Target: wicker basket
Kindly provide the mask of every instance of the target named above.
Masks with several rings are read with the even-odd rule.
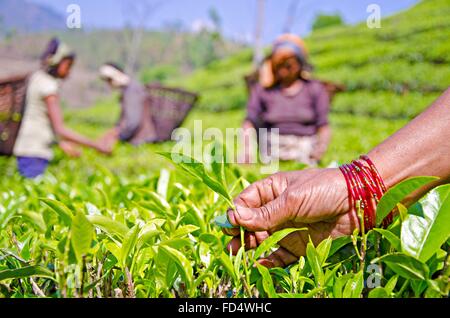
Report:
[[[10,78],[0,80],[0,155],[9,156],[13,154],[14,145],[18,134],[25,109],[25,103],[27,83],[27,75]]]
[[[179,127],[187,116],[189,112],[198,100],[198,96],[197,94],[180,89],[161,86],[160,84],[148,84],[146,87],[150,97],[153,121],[155,125],[157,133],[157,139],[159,142],[170,140],[173,130]]]

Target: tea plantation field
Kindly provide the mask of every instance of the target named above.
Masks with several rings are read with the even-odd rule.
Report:
[[[0,297],[271,297],[449,297],[450,247],[448,224],[450,220],[450,184],[437,188],[408,210],[400,205],[400,213],[386,230],[379,228],[334,240],[328,239],[316,246],[309,244],[305,256],[286,269],[255,266],[255,260],[271,251],[279,240],[295,229],[281,230],[254,251],[241,251],[234,257],[224,249],[229,239],[213,221],[215,217],[224,213],[230,205],[230,200],[252,182],[263,177],[259,165],[244,166],[215,164],[175,165],[160,153],[172,152],[174,142],[134,147],[120,143],[110,158],[86,149],[80,158],[70,160],[58,150],[48,171],[41,179],[24,180],[17,175],[14,158],[0,157]],[[383,20],[381,29],[369,29],[362,25],[325,29],[306,38],[317,77],[346,84],[347,90],[334,98],[330,119],[334,137],[321,166],[335,165],[346,162],[368,151],[401,127],[430,104],[450,83],[450,19],[450,0],[427,0],[406,11]],[[245,114],[246,89],[242,77],[251,70],[251,52],[245,51],[213,64],[187,77],[172,79],[167,83],[202,92],[200,105],[190,114],[183,126],[194,131],[194,120],[202,120],[203,129],[215,127],[221,130],[240,127]],[[65,109],[68,126],[96,138],[114,124],[119,112],[116,100],[104,100],[87,109]],[[386,196],[394,204],[400,201],[402,191],[411,186],[408,182],[388,192]],[[301,165],[290,162],[280,164],[280,170],[303,169]],[[418,178],[415,185],[429,182],[430,178]]]

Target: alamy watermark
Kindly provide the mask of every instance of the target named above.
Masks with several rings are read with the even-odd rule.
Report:
[[[368,13],[370,13],[366,21],[367,26],[369,29],[380,28],[381,28],[381,9],[379,5],[377,4],[371,4],[367,6],[366,11]]]
[[[366,281],[367,288],[371,289],[382,286],[381,285],[382,271],[380,266],[376,264],[371,264],[367,266],[366,272],[369,273],[369,274]]]
[[[67,28],[72,29],[81,29],[82,25],[81,18],[81,7],[77,4],[71,4],[67,6],[66,11],[68,15],[66,20],[66,24]]]
[[[269,130],[265,128],[258,129],[226,128],[225,133],[218,128],[211,128],[203,129],[203,122],[195,119],[193,132],[192,130],[185,128],[174,129],[171,140],[176,142],[172,149],[172,160],[176,163],[191,163],[191,158],[197,161],[207,164],[211,164],[212,162],[262,164],[260,171],[263,174],[272,174],[278,172],[279,168],[279,133],[278,129],[273,129]]]

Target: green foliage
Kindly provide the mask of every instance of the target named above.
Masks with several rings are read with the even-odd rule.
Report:
[[[425,262],[440,249],[441,245],[450,237],[450,228],[448,225],[450,221],[450,186],[447,185],[436,188],[430,193],[422,204],[423,216],[413,215],[408,215],[403,222],[401,231],[402,243],[402,247],[403,251]]]
[[[126,181],[104,168],[89,175],[86,181],[74,181],[69,188],[64,182],[55,183],[51,175],[36,181],[16,182],[14,186],[1,194],[4,199],[0,205],[0,216],[6,215],[14,203],[15,193],[23,193],[16,216],[4,218],[0,230],[0,283],[8,287],[0,289],[3,297],[27,296],[34,297],[37,290],[49,297],[114,297],[118,290],[126,297],[252,297],[256,296],[277,297],[342,297],[349,298],[372,297],[448,296],[448,255],[448,194],[450,186],[441,186],[420,200],[423,213],[420,231],[411,228],[409,218],[418,217],[417,206],[411,207],[404,218],[397,216],[388,229],[376,229],[357,238],[343,237],[324,240],[315,247],[311,241],[307,244],[306,255],[286,269],[262,267],[257,261],[274,251],[279,241],[295,232],[308,229],[284,229],[275,233],[255,250],[247,251],[242,247],[234,257],[223,250],[228,240],[212,220],[230,206],[229,199],[244,188],[245,171],[228,164],[212,166],[191,159],[190,163],[177,164],[185,173],[164,169],[159,176]],[[366,264],[376,264],[383,267],[380,284],[370,286],[364,282],[374,279]],[[400,184],[395,190],[399,193],[410,193],[411,181]],[[34,278],[29,285],[22,282],[24,278]],[[430,181],[425,178],[421,178],[421,185]],[[16,244],[10,244],[13,233]],[[166,158],[172,159],[171,153],[165,153]],[[53,199],[44,198],[45,193]]]
[[[376,224],[380,225],[381,223],[391,210],[395,208],[397,204],[401,202],[405,198],[416,190],[429,183],[437,180],[437,177],[416,177],[405,180],[389,189],[385,195],[381,199],[377,207],[376,216]]]
[[[161,83],[166,81],[170,78],[171,78],[175,77],[179,75],[179,70],[176,66],[169,64],[167,65],[161,65],[155,66],[142,70],[140,76],[140,80],[144,83],[161,82]]]
[[[317,14],[312,25],[312,29],[315,30],[321,29],[333,26],[337,26],[345,24],[344,23],[341,16],[338,13],[334,14]]]

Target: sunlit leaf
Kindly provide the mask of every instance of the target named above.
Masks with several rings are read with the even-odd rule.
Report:
[[[436,181],[439,178],[435,177],[415,177],[403,181],[389,189],[383,196],[378,204],[376,214],[376,223],[378,227],[384,219],[396,206],[400,202],[411,193],[429,183]]]
[[[362,291],[364,287],[364,275],[363,271],[360,271],[357,273],[351,278],[346,282],[343,293],[343,298],[360,298],[361,296]]]
[[[159,250],[165,253],[172,261],[176,263],[181,274],[187,286],[188,286],[192,285],[193,281],[193,270],[191,265],[188,259],[179,251],[175,249],[168,246],[163,246],[163,245],[159,247]]]
[[[47,229],[45,222],[41,214],[31,211],[23,211],[23,212],[19,214],[26,220],[28,221],[34,226],[42,232],[45,232]]]
[[[71,228],[71,243],[78,261],[81,261],[82,257],[88,253],[90,249],[94,233],[94,228],[92,224],[88,220],[83,212],[78,211],[73,218]]]
[[[424,217],[409,214],[402,224],[401,233],[401,242],[403,251],[423,262],[427,261],[431,256],[439,250],[441,246],[450,236],[450,185],[446,185],[437,188],[430,192],[422,202]]]
[[[265,253],[275,246],[280,241],[288,235],[294,232],[298,231],[307,230],[306,228],[287,228],[289,229],[284,229],[277,232],[273,234],[262,242],[255,251],[254,255],[254,259],[256,259],[260,257]]]
[[[276,298],[277,296],[272,278],[268,269],[258,263],[256,263],[257,268],[262,277],[262,282],[263,288],[269,298]]]
[[[407,279],[424,280],[428,279],[429,273],[429,269],[426,264],[425,264],[410,256],[400,253],[394,253],[392,254],[387,254],[373,260],[371,263],[384,262],[389,267],[397,274],[402,277]]]
[[[232,263],[229,256],[224,252],[223,251],[219,259],[220,262],[228,274],[233,280],[235,282],[237,282],[238,279]]]
[[[66,226],[70,226],[72,221],[73,214],[69,208],[67,206],[60,202],[52,199],[44,198],[40,198],[41,203],[42,202],[58,215]]]
[[[386,238],[394,249],[399,252],[401,251],[401,242],[399,238],[393,233],[387,230],[382,229],[378,228],[374,228],[373,230],[379,233],[385,238]]]
[[[306,250],[306,254],[308,262],[314,275],[314,278],[316,283],[316,287],[322,287],[324,284],[324,274],[322,268],[321,259],[317,251],[312,242],[308,242]]]
[[[134,249],[136,245],[138,239],[138,235],[140,231],[139,225],[135,225],[132,229],[130,229],[124,238],[121,249],[120,256],[119,260],[121,261],[121,265],[125,268],[126,265],[127,267],[127,260],[129,256],[131,256]]]
[[[0,281],[11,279],[23,278],[33,276],[43,277],[50,278],[54,279],[54,273],[49,270],[41,266],[26,266],[28,267],[24,267],[15,269],[9,269],[1,271],[0,272]]]
[[[127,234],[129,230],[127,226],[119,222],[115,221],[108,217],[100,215],[90,215],[86,217],[92,224],[102,230],[111,235],[117,235],[122,238]]]

